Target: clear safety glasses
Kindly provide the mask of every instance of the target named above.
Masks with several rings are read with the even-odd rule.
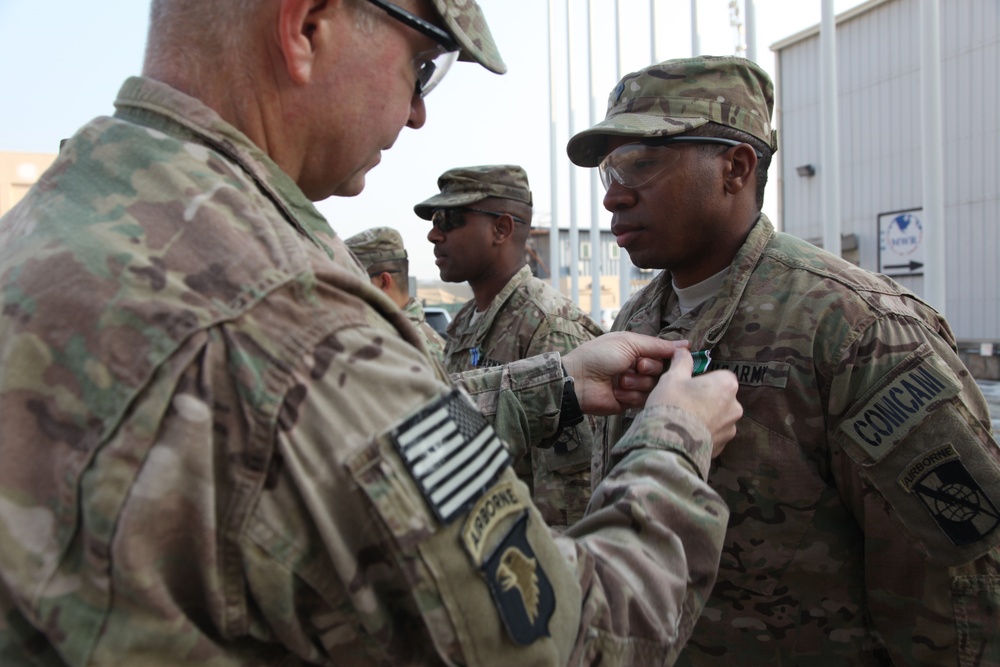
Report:
[[[442,232],[446,233],[463,226],[465,223],[464,214],[470,212],[483,214],[495,217],[499,217],[506,214],[502,212],[489,211],[472,208],[451,208],[447,209],[441,208],[433,211],[431,220],[433,226]],[[516,222],[528,225],[527,221],[511,214],[511,218]]]
[[[416,72],[416,94],[422,98],[427,96],[431,91],[442,80],[452,64],[457,58],[460,47],[447,32],[420,17],[384,0],[369,0],[367,1],[385,11],[391,17],[437,42],[438,46],[417,55],[414,59],[414,65]]]
[[[637,188],[647,183],[677,163],[681,153],[670,145],[681,143],[709,143],[730,146],[738,146],[744,142],[718,137],[680,136],[653,140],[649,143],[639,143],[622,145],[606,156],[598,166],[601,179],[605,189],[609,189],[613,180],[626,188]],[[755,150],[760,158],[760,153]]]
[[[416,92],[419,97],[424,98],[438,85],[457,58],[459,51],[444,51],[442,46],[417,55],[414,60],[414,64],[416,72]]]

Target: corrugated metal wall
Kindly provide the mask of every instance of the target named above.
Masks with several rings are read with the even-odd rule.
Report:
[[[941,0],[942,91],[944,124],[947,316],[960,341],[1000,342],[1000,127],[1000,0]],[[866,269],[878,270],[879,214],[922,208],[920,88],[920,0],[874,0],[840,17],[836,34],[841,151],[842,232],[858,236],[860,264]],[[820,73],[818,29],[776,44],[780,181],[780,225],[785,231],[809,239],[822,238],[821,204]],[[896,278],[910,289],[922,294],[923,276]],[[796,167],[813,164],[818,176],[799,177]]]

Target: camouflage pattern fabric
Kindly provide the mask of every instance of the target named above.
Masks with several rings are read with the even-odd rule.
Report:
[[[694,58],[668,60],[624,76],[610,94],[605,119],[573,136],[566,145],[569,158],[578,166],[593,167],[598,165],[605,154],[604,147],[608,136],[659,137],[684,133],[713,121],[755,136],[776,151],[778,146],[777,135],[770,122],[774,96],[773,84],[767,74],[753,61],[739,57],[700,56]]]
[[[390,227],[374,227],[358,233],[344,240],[345,245],[349,248],[366,270],[370,273],[373,266],[387,262],[407,259],[408,255],[401,236],[398,231]]]
[[[439,363],[443,363],[444,357],[445,340],[436,330],[427,323],[422,305],[415,298],[411,297],[403,309],[404,314],[413,324],[422,338],[426,351]]]
[[[1000,665],[1000,526],[1000,453],[991,435],[988,408],[975,382],[956,355],[954,338],[945,320],[914,295],[887,278],[860,269],[801,240],[779,233],[763,215],[738,254],[718,295],[670,324],[663,323],[677,301],[666,271],[624,306],[613,328],[689,339],[693,350],[711,350],[712,367],[734,370],[741,384],[738,397],[745,410],[735,438],[713,464],[709,481],[732,509],[718,581],[678,665]],[[611,443],[628,419],[612,418],[607,425]],[[606,465],[600,456],[595,459],[595,482]]]
[[[500,365],[546,352],[555,351],[565,353],[603,333],[602,329],[566,297],[533,275],[526,265],[520,269],[497,295],[486,311],[473,323],[476,306],[474,299],[467,302],[449,324],[444,366],[449,373],[459,373],[473,369]],[[543,516],[551,526],[561,529],[581,519],[590,497],[590,467],[595,429],[600,420],[589,417],[575,427],[566,429],[556,441],[544,441],[540,446],[530,447],[525,440],[512,443],[518,476],[532,489],[532,495]]]
[[[433,5],[444,20],[447,30],[461,47],[459,60],[478,63],[494,73],[503,74],[507,71],[507,65],[503,61],[481,9],[475,0],[432,0]]]
[[[531,206],[533,201],[525,170],[517,165],[477,165],[477,166],[453,168],[444,172],[438,179],[437,184],[440,192],[414,206],[414,212],[420,217],[426,220],[431,220],[434,211],[442,208],[461,208],[493,197],[513,200]]]
[[[120,91],[115,118],[96,118],[69,140],[50,169],[0,224],[0,583],[0,665],[172,665],[661,664],[677,654],[712,587],[728,510],[706,483],[710,433],[690,415],[669,407],[648,410],[610,454],[616,466],[573,538],[554,538],[509,467],[497,467],[496,480],[467,498],[475,504],[444,521],[435,514],[402,441],[422,447],[440,441],[412,431],[413,417],[444,402],[458,414],[445,422],[505,438],[554,433],[564,380],[558,352],[461,376],[463,387],[486,421],[425,355],[417,331],[398,308],[369,282],[343,244],[295,184],[261,151],[202,104],[156,81],[133,78]]]

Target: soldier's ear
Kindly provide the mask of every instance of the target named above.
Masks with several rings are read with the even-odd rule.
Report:
[[[371,281],[376,287],[384,292],[388,292],[392,285],[392,276],[387,272],[383,271],[370,276]]]
[[[493,223],[494,239],[497,244],[504,243],[513,235],[515,222],[509,212],[502,215],[496,216]]]
[[[341,3],[333,3],[328,0],[280,0],[278,12],[278,41],[288,74],[294,83],[302,85],[310,81],[317,54],[321,48],[328,47],[331,33],[329,24],[334,15],[331,5]]]
[[[736,194],[748,186],[753,180],[758,160],[756,153],[749,144],[740,144],[727,151],[725,155],[727,159],[724,168],[724,187],[727,193]]]

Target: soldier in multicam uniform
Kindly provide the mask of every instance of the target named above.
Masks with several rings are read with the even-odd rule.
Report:
[[[458,311],[448,328],[444,367],[451,373],[500,365],[550,351],[565,353],[604,332],[567,297],[532,275],[524,253],[532,220],[532,196],[525,171],[517,165],[487,165],[450,169],[438,178],[439,193],[413,207],[418,216],[433,223],[427,237],[433,246],[442,281],[468,282],[475,296]],[[564,430],[559,439],[529,448],[526,441],[513,443],[516,473],[531,489],[533,499],[550,526],[561,530],[582,518],[590,497],[590,464],[597,418],[579,416],[580,423]]]
[[[767,168],[777,143],[770,123],[774,88],[764,71],[747,59],[707,57],[668,61],[625,76],[610,95],[606,119],[570,139],[567,152],[576,165],[600,168],[615,236],[637,266],[666,270],[625,305],[612,328],[690,340],[692,350],[710,352],[712,367],[736,371],[745,412],[734,440],[714,463],[709,480],[730,506],[731,516],[717,583],[679,665],[1000,665],[1000,455],[991,434],[986,402],[956,354],[956,342],[946,321],[918,297],[886,277],[870,273],[798,239],[775,231],[761,211]],[[595,482],[607,472],[607,455],[631,419],[609,418],[608,439],[595,467]]]
[[[0,225],[0,663],[7,667],[31,665],[114,665],[663,664],[681,647],[713,583],[728,510],[703,480],[712,456],[732,434],[740,412],[732,373],[691,378],[691,356],[679,349],[670,372],[655,380],[675,345],[631,333],[600,338],[563,357],[555,353],[468,375],[460,392],[431,363],[412,324],[369,280],[310,200],[361,192],[365,173],[405,124],[418,129],[425,120],[424,96],[455,52],[495,71],[505,70],[479,8],[472,0],[407,3],[418,15],[381,1],[154,0],[144,75],[125,82],[113,117],[95,118],[66,143],[53,165]],[[591,513],[569,537],[554,538],[511,470],[501,436],[557,432],[566,399],[602,414],[639,404],[649,394],[643,416],[617,449],[614,479],[597,488]],[[575,376],[577,391],[565,396],[566,372]]]
[[[417,298],[409,296],[409,267],[408,256],[401,237],[398,231],[389,227],[376,227],[361,232],[345,240],[345,245],[354,253],[373,284],[389,297],[406,315],[416,328],[427,350],[439,363],[443,362],[445,340],[426,321],[423,308]]]

